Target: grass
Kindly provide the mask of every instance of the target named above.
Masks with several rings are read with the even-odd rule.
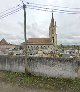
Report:
[[[35,76],[31,75],[27,75],[23,73],[8,72],[4,71],[0,71],[0,80],[3,81],[15,84],[15,83],[19,85],[19,86],[26,87],[30,87],[41,88],[53,90],[65,90],[64,92],[66,92],[66,91],[67,89],[68,91],[67,92],[69,92],[69,91],[72,92],[80,92],[80,79],[72,79],[58,78],[52,78],[48,77],[50,78],[46,77],[38,76],[33,75]]]

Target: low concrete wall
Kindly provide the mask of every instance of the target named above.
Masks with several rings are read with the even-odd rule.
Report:
[[[76,78],[76,77],[80,78],[80,62],[78,61],[73,60],[75,59],[54,59],[50,58],[34,57],[30,57],[28,58],[27,67],[28,71],[33,74],[42,76],[55,77],[59,77],[72,78]],[[23,57],[17,56],[13,57],[5,56],[0,56],[0,70],[4,70],[18,72],[25,72],[25,61],[24,63],[25,58]]]
[[[25,72],[25,66],[24,61],[24,57],[21,57],[17,56],[19,57],[15,56],[17,57],[4,56],[0,56],[0,70],[4,70],[16,72]]]
[[[76,62],[72,59],[59,59],[45,58],[41,58],[37,57],[39,58],[29,58],[28,61],[28,71],[34,74],[38,75],[42,75],[50,77],[60,77],[69,78],[73,78],[78,77],[79,73],[78,75],[79,71],[78,73],[79,65],[79,64],[76,60]]]

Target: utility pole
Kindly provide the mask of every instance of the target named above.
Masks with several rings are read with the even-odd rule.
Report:
[[[78,49],[78,55],[79,53],[79,45],[77,49]]]
[[[25,73],[28,73],[27,66],[27,57],[28,59],[27,54],[27,44],[26,31],[26,6],[23,2],[22,0],[23,5],[24,15],[24,33],[25,45]]]
[[[75,54],[75,47],[77,46],[73,45],[74,47],[73,46],[74,52]]]

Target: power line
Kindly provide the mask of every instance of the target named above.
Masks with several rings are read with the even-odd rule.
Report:
[[[41,9],[43,11],[49,11],[53,10],[53,12],[63,13],[72,14],[79,14],[80,12],[79,10],[80,8],[72,8],[66,7],[54,6],[52,7],[59,7],[57,8],[44,7],[47,6],[53,6],[51,5],[45,5],[32,3],[27,2],[24,0],[22,0],[26,3],[27,7],[27,8],[32,7],[31,10],[33,7],[38,8],[35,10],[40,10]],[[59,9],[61,8],[67,8],[65,9]],[[75,9],[73,10],[70,9]],[[44,9],[46,10],[43,10]],[[77,11],[76,12],[76,10],[77,10]]]
[[[65,6],[61,7],[63,6],[58,6],[45,4],[33,3],[27,2],[26,0],[22,0],[28,4],[41,6],[47,6],[48,8],[48,6],[52,7],[59,8],[72,9],[79,10],[80,8],[75,7],[73,8],[67,7]]]
[[[32,7],[34,8],[28,7],[30,9],[43,11],[50,12],[52,12],[52,11],[52,10],[49,10],[36,8]],[[53,12],[54,12],[63,13],[64,13],[66,12],[54,11]],[[78,14],[76,13],[67,13],[68,14]]]
[[[56,11],[65,12],[76,13],[80,13],[80,11],[73,11],[60,9],[48,8],[47,6],[46,8],[44,7],[32,5],[27,5],[28,7],[27,8],[31,7],[34,8],[42,9],[49,10],[53,10],[53,12],[58,12]]]
[[[63,13],[72,14],[79,14],[80,12],[80,11],[76,11],[64,10],[57,9],[51,8],[45,7],[47,8],[44,7],[32,5],[27,5],[27,8],[32,9],[44,11],[47,11],[52,12],[53,9],[53,12]]]
[[[1,14],[0,17],[12,12],[16,10],[17,9],[21,8],[22,6],[19,7],[6,13]]]
[[[44,11],[53,12],[45,9],[42,9],[31,7],[29,7],[27,8],[37,10]]]
[[[80,12],[80,11],[74,11],[62,9],[55,8],[45,7],[46,6],[50,6],[48,5],[44,5],[32,3],[26,2],[27,3],[23,3],[28,7],[26,8],[33,9],[43,11],[52,12],[53,9],[53,12],[63,13],[72,14],[79,14]],[[10,15],[14,13],[19,11],[20,9],[21,11],[22,6],[19,4],[15,6],[0,13],[0,19],[1,19]],[[69,7],[65,7],[63,8],[67,8]],[[78,9],[80,8],[75,8]]]
[[[17,5],[11,8],[7,9],[4,11],[0,12],[0,14],[2,14],[11,10],[16,8],[20,6],[20,4]]]
[[[21,10],[22,8],[22,6],[18,8],[5,14],[0,16],[0,19],[4,18],[17,12]]]

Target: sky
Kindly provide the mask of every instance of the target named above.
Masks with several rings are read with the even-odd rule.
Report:
[[[79,44],[80,46],[80,39],[79,41],[80,37],[80,13],[78,14],[69,14],[65,12],[66,13],[53,12],[54,16],[54,20],[56,21],[57,26],[56,30],[57,36],[58,44],[71,45],[75,45],[73,44],[77,45]],[[30,38],[45,38],[49,37],[49,27],[51,19],[51,12],[36,10],[34,8],[34,10],[26,8],[26,18],[27,24],[26,22],[27,29],[26,27],[27,35],[27,39]],[[10,43],[15,44],[19,44],[23,42],[24,42],[24,25],[23,27],[24,21],[23,21],[24,19],[23,13],[23,9],[18,12],[14,14],[8,16],[2,19],[0,19],[0,41],[3,38],[7,40]],[[24,0],[30,3],[43,4],[48,5],[59,6],[58,9],[67,9],[65,8],[61,8],[64,7],[68,7],[69,10],[72,10],[72,8],[80,8],[80,0]],[[5,11],[6,9],[10,9],[18,4],[22,4],[20,0],[0,0],[0,15],[1,17],[1,12]],[[76,9],[76,11],[80,11],[80,9]]]

